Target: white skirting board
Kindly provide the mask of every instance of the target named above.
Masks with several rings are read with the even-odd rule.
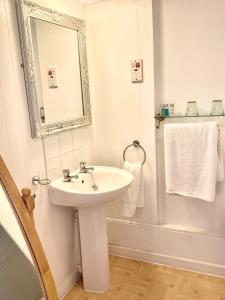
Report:
[[[213,275],[225,277],[225,266],[222,266],[213,264],[209,264],[204,262],[196,261],[178,257],[173,257],[165,255],[149,252],[147,252],[135,249],[127,248],[109,244],[109,251],[110,255],[114,255],[146,262],[151,263],[168,266],[176,268],[189,270],[207,274],[209,275]]]
[[[187,269],[204,273],[225,277],[225,256],[224,252],[225,246],[225,239],[222,237],[193,232],[185,232],[159,226],[155,226],[131,223],[118,220],[108,219],[107,222],[108,228],[109,246],[110,254],[115,255],[122,256],[135,259],[185,269]]]
[[[62,300],[70,290],[74,287],[76,283],[79,279],[81,274],[77,271],[75,272],[73,272],[66,277],[63,281],[58,284],[56,282],[56,286],[59,299],[61,299]]]

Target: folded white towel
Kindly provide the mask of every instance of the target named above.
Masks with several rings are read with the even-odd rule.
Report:
[[[193,123],[171,124],[165,125],[164,130],[165,160],[166,186],[166,191],[169,193],[177,194],[189,197],[198,198],[212,203],[215,199],[215,190],[217,181],[222,181],[224,177],[224,169],[222,165],[222,160],[218,153],[218,127],[216,122],[205,122],[203,123]]]
[[[217,182],[220,182],[224,180],[224,164],[225,158],[224,160],[225,150],[225,142],[224,144],[225,138],[225,132],[224,128],[218,128],[218,167]]]
[[[133,217],[135,213],[137,207],[144,207],[144,184],[143,175],[142,164],[140,163],[130,163],[126,161],[125,161],[124,165],[124,169],[125,169],[131,172],[134,176],[134,177],[133,181],[131,185],[122,197],[122,203],[121,214],[125,217]]]

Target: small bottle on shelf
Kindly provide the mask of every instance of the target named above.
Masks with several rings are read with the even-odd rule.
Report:
[[[161,104],[160,107],[161,116],[164,117],[169,117],[169,108],[168,104]]]
[[[175,108],[174,103],[170,103],[169,106],[169,114],[171,117],[175,116]]]

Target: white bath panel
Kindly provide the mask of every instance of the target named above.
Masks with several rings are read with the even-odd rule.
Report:
[[[225,276],[225,259],[224,252],[220,250],[225,248],[225,238],[220,236],[197,231],[184,230],[184,227],[176,226],[172,228],[166,227],[168,224],[161,226],[155,226],[144,224],[140,224],[130,223],[111,219],[107,219],[108,231],[108,237],[110,249],[110,254],[119,255],[146,261],[182,268],[189,269],[195,271],[222,276]]]
[[[207,233],[208,235],[208,232],[201,228],[195,227],[191,227],[179,225],[173,224],[160,224],[160,226],[158,227],[164,228],[177,230],[181,231],[190,232]]]

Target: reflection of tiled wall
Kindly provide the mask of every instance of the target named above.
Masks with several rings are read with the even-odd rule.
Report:
[[[89,164],[93,164],[94,157],[93,156],[93,152],[95,152],[91,150],[93,144],[92,137],[91,126],[88,126],[66,131],[51,135],[44,138],[44,144],[46,156],[48,176],[52,180],[57,178],[62,177],[62,170],[67,168],[73,170],[79,167],[79,162],[85,161]]]

